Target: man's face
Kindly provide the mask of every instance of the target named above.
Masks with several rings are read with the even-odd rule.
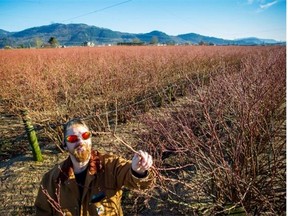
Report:
[[[85,126],[81,125],[73,125],[67,129],[65,139],[66,139],[67,149],[71,156],[75,158],[78,162],[84,162],[90,159],[92,143],[91,138],[91,134],[89,130]],[[70,136],[70,140],[69,137],[68,140],[66,138]]]

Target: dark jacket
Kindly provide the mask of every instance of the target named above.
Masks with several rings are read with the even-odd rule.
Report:
[[[78,187],[73,170],[73,166],[70,157],[55,167],[44,175],[41,183],[35,203],[36,211],[36,215],[42,216],[49,215],[61,215],[61,213],[57,212],[57,208],[68,215],[79,215],[83,216],[94,215],[123,215],[121,206],[122,188],[124,186],[129,188],[142,189],[147,189],[153,182],[154,176],[152,172],[148,172],[147,176],[143,178],[138,178],[132,174],[131,161],[129,161],[111,154],[101,154],[93,152],[91,157],[86,176],[85,184],[83,188],[83,195],[81,200]],[[103,199],[95,203],[94,203],[92,199],[100,195]]]

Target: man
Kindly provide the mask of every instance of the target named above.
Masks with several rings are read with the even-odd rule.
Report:
[[[64,161],[53,168],[43,176],[35,203],[36,211],[36,215],[42,216],[49,215],[123,215],[121,206],[122,188],[124,186],[137,189],[146,189],[151,186],[154,180],[152,171],[149,171],[153,162],[151,155],[146,152],[140,151],[134,155],[132,162],[111,154],[102,154],[97,151],[92,150],[91,132],[85,123],[79,119],[74,119],[65,124],[64,129],[64,148],[69,152],[69,157]]]

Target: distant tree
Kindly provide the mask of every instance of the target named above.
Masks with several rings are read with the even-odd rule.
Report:
[[[207,44],[203,41],[201,41],[200,40],[199,45],[205,45]]]
[[[153,36],[151,39],[150,44],[157,44],[158,42],[159,41],[157,36]]]
[[[134,38],[132,41],[132,43],[141,43],[141,40],[138,38]]]
[[[57,47],[59,44],[58,40],[54,37],[50,37],[49,41],[47,42],[53,47]]]
[[[43,42],[41,38],[37,37],[34,39],[34,44],[36,48],[40,48],[43,44]]]
[[[169,41],[168,40],[167,45],[175,45],[176,43],[176,42],[172,40],[173,41]]]
[[[25,45],[24,44],[20,44],[16,47],[20,49],[22,48],[25,48]]]
[[[5,48],[3,49],[12,49],[12,47],[7,45],[3,47]]]

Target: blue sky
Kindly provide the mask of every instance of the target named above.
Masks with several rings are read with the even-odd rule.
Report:
[[[37,26],[48,25],[54,23],[83,23],[122,32],[137,33],[146,33],[155,30],[162,31],[170,35],[175,35],[189,33],[196,33],[207,36],[212,36],[227,39],[234,39],[246,37],[256,37],[264,39],[274,39],[282,41],[286,41],[286,0],[0,0],[0,29],[8,31],[18,31]]]

